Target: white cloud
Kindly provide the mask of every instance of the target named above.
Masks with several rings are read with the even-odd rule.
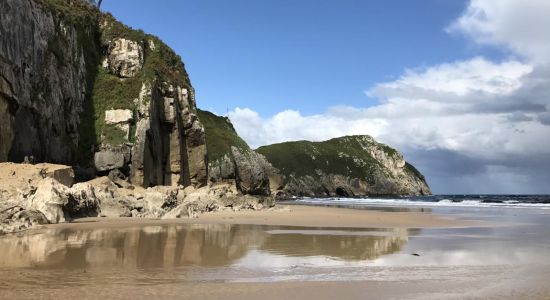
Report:
[[[550,1],[546,0],[471,0],[469,5],[461,17],[451,24],[447,29],[450,33],[462,33],[479,44],[502,46],[508,47],[513,52],[538,63],[545,63],[550,62],[550,44],[548,40],[550,36]]]
[[[369,94],[381,100],[378,105],[366,108],[340,107],[329,108],[324,114],[305,116],[297,111],[289,110],[281,112],[269,118],[262,118],[252,110],[238,108],[228,114],[238,131],[253,147],[292,140],[308,140],[319,141],[344,135],[367,134],[398,147],[410,147],[420,149],[434,149],[439,148],[488,157],[505,153],[536,153],[545,152],[550,143],[542,142],[531,145],[522,143],[527,138],[535,138],[545,132],[550,133],[550,127],[544,125],[531,119],[519,122],[509,116],[514,113],[521,113],[523,107],[531,108],[529,99],[516,99],[515,94],[520,90],[532,67],[515,62],[493,63],[476,57],[474,60],[434,66],[421,71],[408,72],[396,81],[380,84],[369,90]],[[509,101],[515,101],[516,105],[508,109]],[[492,79],[486,74],[494,74]]]
[[[406,71],[396,80],[375,85],[365,92],[380,101],[376,106],[359,108],[342,106],[330,108],[323,114],[304,116],[299,111],[287,110],[265,119],[248,108],[234,110],[229,115],[239,133],[252,147],[291,140],[309,140],[318,141],[345,135],[368,134],[403,151],[427,176],[436,192],[487,192],[550,192],[545,182],[550,180],[550,112],[550,67],[546,63],[550,57],[550,1],[472,0],[465,13],[447,29],[451,32],[462,32],[480,44],[503,45],[527,60],[521,61],[511,59],[495,62],[479,57]]]
[[[303,140],[320,141],[344,135],[363,134],[368,133],[374,135],[378,135],[387,122],[382,119],[365,119],[363,116],[363,111],[348,107],[340,107],[331,110],[324,114],[319,115],[303,116],[300,112],[292,110],[286,110],[266,119],[262,118],[255,112],[247,108],[237,108],[229,113],[229,117],[233,123],[240,136],[248,142],[254,148],[264,145],[289,141]],[[359,115],[354,119],[348,117],[350,113],[355,113]]]
[[[521,84],[520,79],[525,75],[532,71],[532,66],[515,61],[508,61],[501,63],[494,63],[480,57],[477,57],[469,60],[442,64],[419,70],[406,70],[404,75],[397,80],[392,82],[377,85],[374,89],[367,91],[368,96],[375,96],[379,98],[399,97],[405,96],[410,97],[413,91],[416,98],[423,95],[424,91],[440,93],[444,96],[447,94],[453,94],[459,96],[464,96],[476,93],[483,93],[503,95],[511,92],[519,88]],[[448,98],[442,101],[448,101]]]

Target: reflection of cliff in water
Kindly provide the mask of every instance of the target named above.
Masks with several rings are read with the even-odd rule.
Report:
[[[316,230],[307,229],[303,230],[296,229],[292,230],[274,231],[260,249],[273,253],[291,256],[327,256],[347,260],[372,260],[377,258],[382,255],[394,253],[398,251],[407,243],[409,232],[413,233],[419,229],[392,228],[394,229],[370,231],[365,231],[357,230],[353,231]]]
[[[0,238],[0,267],[25,267],[83,269],[112,267],[121,268],[168,268],[189,265],[219,266],[228,264],[246,254],[249,244],[255,245],[261,244],[265,234],[261,231],[229,225],[190,225],[188,226],[151,226],[140,228],[119,228],[88,230],[49,230],[38,233],[31,233],[21,236],[5,236]]]
[[[407,229],[395,229],[372,235],[367,233],[359,234],[355,231],[342,231],[338,234],[310,229],[297,233],[295,227],[256,226],[252,225],[194,224],[196,225],[150,226],[138,228],[115,228],[88,230],[56,229],[25,234],[0,237],[0,268],[45,268],[68,269],[117,268],[132,269],[169,268],[194,265],[205,266],[224,266],[231,265],[247,254],[250,249],[258,249],[271,253],[289,256],[312,256],[321,255],[350,260],[373,259],[381,255],[397,251],[408,241]]]

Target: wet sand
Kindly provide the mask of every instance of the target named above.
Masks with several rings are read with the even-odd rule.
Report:
[[[303,206],[290,206],[269,211],[249,211],[209,213],[197,219],[166,220],[91,218],[68,224],[58,224],[20,234],[0,237],[0,299],[294,299],[550,299],[550,289],[545,279],[550,277],[550,212],[531,210],[471,210],[442,212],[430,210],[364,210]]]
[[[373,281],[339,282],[249,283],[198,283],[178,285],[158,283],[153,286],[149,285],[117,286],[107,284],[96,289],[78,286],[38,293],[34,291],[26,295],[12,291],[8,291],[0,297],[4,299],[36,299],[29,295],[40,295],[40,299],[190,299],[213,300],[221,299],[232,300],[250,300],[254,299],[271,300],[296,300],[315,299],[319,300],[388,299],[409,299],[414,300],[437,299],[454,300],[483,299],[545,300],[549,300],[550,290],[541,279],[530,277],[535,280],[528,289],[513,282],[490,282],[484,283],[471,281],[465,282],[457,282],[436,280],[419,282],[379,282]]]

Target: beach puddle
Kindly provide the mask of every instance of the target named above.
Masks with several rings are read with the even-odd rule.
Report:
[[[158,269],[170,269],[193,266],[198,267],[227,267],[238,265],[244,268],[256,268],[258,264],[250,260],[251,256],[259,260],[270,258],[276,256],[289,258],[289,263],[295,258],[322,258],[317,260],[330,264],[373,260],[382,255],[398,252],[407,242],[410,229],[317,229],[296,227],[216,224],[192,224],[194,225],[148,226],[133,228],[75,229],[49,229],[17,235],[9,235],[0,238],[0,268],[63,269],[67,270],[120,269],[135,270]]]
[[[277,226],[212,224],[180,224],[174,225],[84,229],[67,227],[59,229],[53,228],[0,237],[0,279],[16,288],[39,283],[43,285],[118,284],[137,282],[152,284],[156,282],[250,282],[308,280],[322,280],[330,277],[343,268],[360,268],[382,256],[398,252],[407,244],[409,235],[420,233],[417,229],[389,228],[341,229]]]

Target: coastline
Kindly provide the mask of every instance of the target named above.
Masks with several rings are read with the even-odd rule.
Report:
[[[98,217],[77,219],[72,222],[47,225],[40,228],[60,228],[91,229],[99,227],[105,227],[109,228],[157,225],[186,224],[219,224],[252,225],[292,226],[309,227],[338,228],[450,228],[481,226],[486,223],[479,221],[459,220],[451,217],[433,214],[429,212],[411,211],[396,211],[362,210],[355,209],[306,205],[278,205],[273,208],[260,210],[220,211],[204,213],[195,218],[162,219],[144,218],[124,218],[110,217],[104,218]]]

